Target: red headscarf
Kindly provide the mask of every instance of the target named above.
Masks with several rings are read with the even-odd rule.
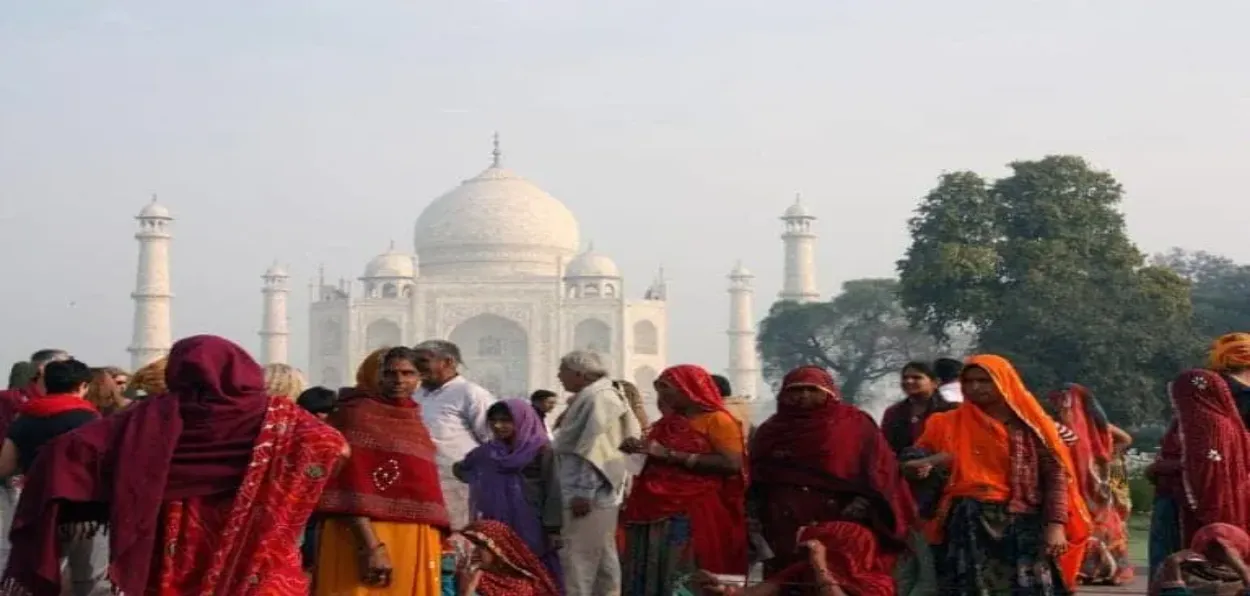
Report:
[[[891,569],[878,555],[879,550],[877,540],[872,531],[857,523],[839,522],[823,522],[802,528],[798,536],[799,544],[815,539],[825,547],[825,561],[829,572],[845,592],[859,596],[893,596],[896,591]],[[805,583],[809,584],[815,581],[810,564],[806,561],[798,561],[768,580],[783,584]]]
[[[859,409],[841,402],[840,394],[831,374],[818,366],[804,366],[793,370],[783,378],[782,392],[795,387],[816,387],[830,396],[821,406],[809,409],[779,402],[777,412],[758,428],[752,445],[751,466],[755,483],[818,486],[830,491],[852,493],[868,498],[885,517],[874,528],[882,538],[902,547],[916,518],[915,507],[908,487],[899,474],[899,464],[890,446],[870,416]]]
[[[620,516],[624,522],[649,523],[681,514],[690,517],[693,549],[701,567],[715,573],[744,573],[747,566],[745,503],[746,469],[737,475],[727,476],[697,473],[681,465],[649,461],[636,479]],[[665,383],[684,395],[691,403],[704,412],[717,412],[738,424],[725,407],[716,385],[706,370],[696,365],[679,365],[666,369],[657,380],[657,384]],[[671,412],[657,420],[648,433],[648,439],[676,451],[697,454],[709,454],[714,452],[710,438],[694,429],[686,416],[676,412]]]
[[[1200,527],[1220,522],[1242,527],[1250,526],[1250,480],[1246,473],[1250,460],[1250,439],[1228,386],[1218,374],[1204,370],[1193,370],[1180,374],[1169,386],[1182,448],[1182,466],[1186,505],[1193,513],[1196,527],[1183,528],[1183,541],[1188,542]]]
[[[488,550],[516,575],[505,575],[483,571],[475,592],[481,596],[559,596],[561,592],[544,566],[518,535],[507,525],[498,521],[484,519],[473,522],[460,533],[478,548]]]
[[[1069,445],[1075,476],[1083,496],[1089,501],[1098,495],[1097,481],[1092,472],[1093,465],[1109,462],[1112,457],[1113,443],[1108,421],[1091,392],[1082,385],[1071,383],[1063,390],[1050,393],[1048,399],[1058,412],[1061,422],[1077,435],[1077,441]],[[1105,500],[1097,497],[1097,501]]]
[[[46,444],[27,478],[10,537],[13,547],[6,576],[29,588],[33,596],[56,596],[60,582],[59,524],[86,521],[108,523],[110,555],[109,578],[120,593],[142,594],[146,588],[154,551],[162,502],[237,490],[249,464],[254,443],[270,402],[263,391],[263,371],[243,349],[226,339],[202,334],[181,340],[172,347],[165,376],[170,393],[152,397],[118,414],[80,428]]]
[[[1218,543],[1230,549],[1232,553],[1243,561],[1250,563],[1250,535],[1242,528],[1225,523],[1215,523],[1204,526],[1196,532],[1191,542],[1190,550],[1200,555],[1205,555]]]

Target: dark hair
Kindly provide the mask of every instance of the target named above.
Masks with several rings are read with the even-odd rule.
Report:
[[[72,392],[91,381],[92,374],[91,370],[85,363],[72,359],[67,360],[58,360],[47,363],[44,370],[43,381],[47,394],[59,394]]]
[[[36,366],[40,366],[53,361],[69,359],[69,355],[65,350],[57,349],[41,349],[31,354],[30,362]]]
[[[23,389],[34,380],[38,372],[36,366],[26,361],[22,361],[13,364],[10,371],[8,385],[8,389]]]
[[[488,419],[496,417],[506,417],[510,419],[512,418],[512,414],[506,403],[502,401],[498,401],[491,405],[486,412],[486,416]]]
[[[326,414],[331,413],[335,409],[337,397],[337,392],[323,386],[314,386],[302,392],[298,397],[296,401],[297,405],[306,411],[313,414]]]
[[[381,360],[381,364],[384,368],[386,364],[393,360],[399,359],[406,360],[415,366],[418,359],[418,355],[416,350],[403,346],[398,346],[389,349],[385,352]]]
[[[718,374],[713,374],[711,377],[716,386],[721,397],[723,398],[732,396],[732,388],[730,383],[726,377]]]
[[[938,376],[927,362],[919,361],[913,361],[907,363],[902,367],[900,372],[904,374],[909,371],[913,371],[922,374],[927,377],[934,380],[938,380]]]
[[[964,366],[962,361],[950,358],[941,358],[935,361],[933,368],[939,381],[944,384],[953,382],[959,380],[961,372]]]
[[[529,398],[532,403],[545,399],[559,397],[554,391],[543,389],[539,389],[532,393]]]

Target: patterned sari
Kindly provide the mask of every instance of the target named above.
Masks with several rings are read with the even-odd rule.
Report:
[[[1118,505],[1112,483],[1112,470],[1118,460],[1123,473],[1122,457],[1114,451],[1113,440],[1108,420],[1100,404],[1087,388],[1077,384],[1069,384],[1064,390],[1053,392],[1047,397],[1060,423],[1076,436],[1069,446],[1078,484],[1091,516],[1092,526],[1085,557],[1078,578],[1082,583],[1119,585],[1131,581],[1134,576],[1134,568],[1129,556],[1126,520],[1127,508]]]

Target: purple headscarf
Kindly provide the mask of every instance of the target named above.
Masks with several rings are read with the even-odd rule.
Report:
[[[467,455],[460,468],[470,487],[470,508],[473,519],[493,519],[510,525],[535,554],[546,561],[548,548],[540,517],[540,511],[525,500],[521,471],[537,457],[541,449],[549,444],[546,428],[534,408],[527,400],[511,399],[502,402],[510,412],[515,428],[512,444],[508,445],[498,440],[493,440],[476,448]]]

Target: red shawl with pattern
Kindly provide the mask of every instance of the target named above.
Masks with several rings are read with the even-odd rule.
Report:
[[[872,531],[855,522],[820,522],[801,529],[797,538],[800,544],[812,540],[820,542],[825,548],[825,562],[831,576],[845,592],[857,596],[895,596],[895,582],[892,575],[892,559],[880,557],[877,540]],[[803,585],[815,585],[816,579],[809,561],[800,560],[767,580],[784,586]]]
[[[748,562],[745,513],[746,470],[731,476],[695,472],[681,465],[649,460],[635,481],[621,514],[621,520],[627,523],[645,523],[657,521],[681,514],[690,517],[691,541],[699,566],[713,573],[736,574],[745,573]],[[702,411],[720,412],[731,418],[708,371],[693,365],[678,365],[665,370],[656,383],[668,383]],[[696,431],[685,416],[674,412],[662,417],[650,428],[647,439],[675,451],[696,454],[713,454],[713,446],[708,437]]]
[[[441,489],[436,461],[436,448],[422,419],[420,406],[411,400],[390,401],[377,397],[361,395],[341,404],[327,421],[345,436],[351,448],[350,458],[324,492],[318,510],[323,513],[366,517],[380,521],[424,524],[447,530],[450,524]]]
[[[473,522],[460,533],[478,548],[489,550],[499,564],[510,570],[513,574],[502,574],[483,569],[475,593],[480,596],[558,596],[562,593],[544,566],[520,537],[505,524],[498,521],[484,519]]]
[[[1192,370],[1181,374],[1172,382],[1170,389],[1182,450],[1182,476],[1184,483],[1186,508],[1193,513],[1192,523],[1182,528],[1183,544],[1188,544],[1200,527],[1215,523],[1226,523],[1245,528],[1250,525],[1250,479],[1245,471],[1250,468],[1250,439],[1228,386],[1218,374],[1204,370]]]
[[[170,393],[150,398],[116,415],[79,428],[46,444],[27,477],[10,536],[13,548],[1,593],[57,596],[61,577],[58,529],[61,524],[106,524],[109,530],[110,578],[119,593],[143,594],[148,582],[163,502],[237,491],[250,468],[259,433],[271,404],[263,389],[263,371],[242,348],[218,336],[201,335],[180,340],[171,349],[165,377]]]

